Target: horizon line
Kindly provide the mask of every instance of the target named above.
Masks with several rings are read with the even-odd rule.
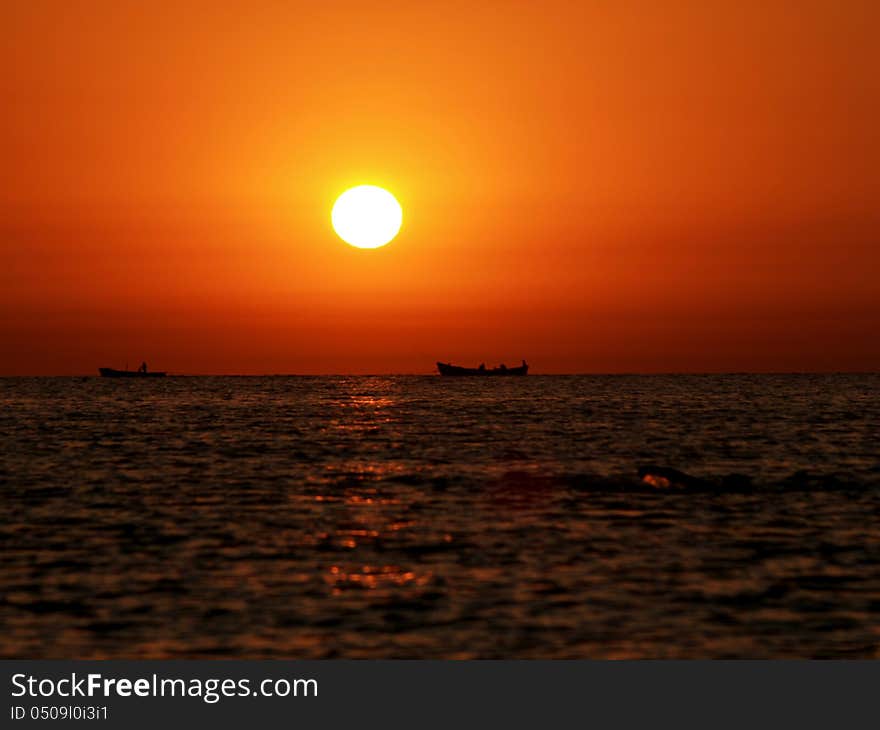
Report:
[[[804,370],[711,370],[689,371],[642,371],[638,370],[529,373],[528,377],[622,376],[709,376],[744,375],[879,375],[880,370],[858,370],[838,369],[816,370],[806,369]],[[190,373],[165,371],[168,377],[390,377],[443,377],[435,371],[407,372],[359,372],[355,373],[337,372],[312,373],[292,372],[238,373],[233,372],[201,373]],[[59,373],[47,374],[20,373],[16,374],[0,374],[0,378],[101,378],[101,374],[83,373]]]

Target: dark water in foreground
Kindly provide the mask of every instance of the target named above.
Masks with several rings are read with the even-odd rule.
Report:
[[[0,379],[0,626],[0,654],[5,657],[880,657],[880,375],[859,376],[772,376],[530,377],[523,379],[451,380],[434,377],[244,378],[174,378],[152,381],[117,381],[94,378]]]

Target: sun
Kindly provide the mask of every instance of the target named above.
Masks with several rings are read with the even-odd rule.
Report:
[[[355,247],[368,249],[381,247],[390,242],[398,233],[402,222],[402,208],[393,195],[381,187],[370,185],[360,185],[347,190],[338,197],[333,207],[331,215],[333,228],[342,240]]]

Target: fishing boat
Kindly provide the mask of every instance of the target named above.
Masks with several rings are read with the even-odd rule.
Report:
[[[162,371],[148,371],[146,363],[143,363],[138,370],[132,371],[127,369],[121,370],[105,367],[99,368],[100,377],[121,378],[166,377],[166,372]]]
[[[502,364],[500,366],[488,369],[482,364],[476,368],[472,368],[457,366],[450,363],[437,362],[436,365],[441,376],[523,376],[527,375],[529,367],[524,359],[521,365],[509,368]]]

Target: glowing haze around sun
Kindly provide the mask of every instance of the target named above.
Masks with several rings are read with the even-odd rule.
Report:
[[[333,207],[331,215],[333,228],[342,240],[355,247],[369,249],[381,247],[390,242],[399,232],[402,222],[402,210],[400,204],[391,193],[381,187],[370,185],[360,185],[347,190],[338,197]]]

